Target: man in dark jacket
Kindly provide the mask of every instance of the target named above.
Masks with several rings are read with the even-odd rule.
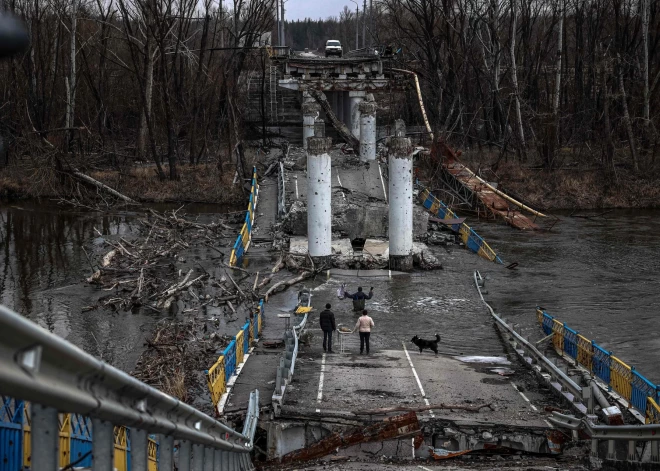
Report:
[[[345,298],[353,299],[353,310],[356,312],[362,312],[365,307],[365,300],[371,299],[373,295],[373,287],[370,288],[368,295],[363,292],[362,287],[358,287],[358,291],[353,294],[348,293],[346,290],[344,294]]]
[[[331,304],[325,304],[325,310],[320,313],[319,322],[320,320],[320,326],[324,334],[323,343],[323,350],[330,353],[334,353],[332,349],[332,334],[336,329],[335,318],[334,314],[331,310]]]

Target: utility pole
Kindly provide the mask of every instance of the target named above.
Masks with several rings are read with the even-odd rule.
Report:
[[[285,33],[285,17],[284,0],[281,0],[281,39],[280,37],[281,46],[286,46]]]
[[[276,0],[275,7],[276,14],[277,36],[277,44],[275,45],[281,45],[280,21],[279,4],[280,0]]]
[[[355,37],[355,50],[359,49],[359,5],[357,1],[355,0],[351,0],[352,2],[356,4],[356,21],[355,19],[356,26]]]
[[[363,0],[363,33],[362,31],[363,39],[363,48],[366,48],[367,44],[366,45],[367,39],[366,31],[367,15],[366,16],[367,8],[367,0]]]

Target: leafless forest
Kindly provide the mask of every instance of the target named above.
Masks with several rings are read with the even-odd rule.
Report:
[[[66,157],[98,157],[114,165],[139,160],[152,162],[159,177],[177,180],[180,163],[197,164],[212,156],[222,170],[222,156],[229,155],[241,138],[241,74],[248,68],[258,67],[261,54],[253,54],[273,25],[274,0],[233,0],[230,10],[219,10],[216,1],[180,0],[5,0],[5,7],[25,20],[31,39],[30,51],[1,64],[0,130],[12,144],[5,162],[27,161],[41,165],[66,165]]]
[[[286,22],[286,43],[296,49],[317,48],[328,38],[340,38],[347,49],[354,49],[357,25],[360,45],[394,45],[396,66],[419,74],[432,126],[458,148],[485,149],[506,159],[553,170],[570,160],[599,166],[607,176],[617,165],[644,176],[657,172],[660,83],[660,3],[651,0],[373,0],[356,20],[354,11],[345,10],[333,19]],[[0,132],[10,146],[0,163],[9,166],[27,162],[36,167],[66,165],[70,159],[102,161],[111,166],[126,166],[137,160],[152,162],[159,179],[178,180],[181,165],[212,161],[221,169],[236,164],[236,145],[251,136],[242,121],[246,88],[241,80],[246,70],[263,70],[267,56],[259,47],[268,32],[276,44],[275,0],[224,0],[221,10],[217,0],[4,0],[4,8],[25,19],[32,42],[28,52],[0,64]],[[400,111],[410,123],[422,121],[413,94]]]
[[[392,45],[403,48],[398,58],[400,66],[415,71],[422,80],[425,100],[434,128],[443,131],[456,146],[487,146],[503,155],[515,155],[519,161],[526,162],[537,159],[547,167],[557,167],[567,157],[583,161],[596,161],[607,171],[612,169],[615,159],[635,171],[647,171],[655,167],[658,142],[660,87],[660,30],[659,3],[651,0],[381,0],[367,3],[366,15],[360,14],[357,27],[360,45]],[[292,22],[287,27],[287,41],[296,48],[320,46],[324,37],[334,37],[355,48],[356,12],[347,8],[334,20]],[[406,102],[414,116],[416,100],[412,97]]]

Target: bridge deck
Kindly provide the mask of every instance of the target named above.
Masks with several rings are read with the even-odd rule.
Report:
[[[463,185],[475,194],[484,205],[495,215],[500,217],[513,227],[524,230],[538,230],[539,226],[530,219],[517,208],[510,208],[509,202],[483,184],[473,176],[472,172],[467,170],[463,164],[457,162],[453,162],[445,166],[447,171]]]
[[[421,412],[420,417],[441,418],[464,424],[482,424],[547,428],[542,404],[546,399],[543,394],[534,391],[524,367],[508,364],[494,330],[470,293],[462,291],[460,297],[453,297],[450,293],[424,297],[419,295],[428,288],[427,281],[413,276],[390,278],[383,276],[369,278],[369,271],[360,271],[361,277],[334,276],[314,290],[313,305],[317,308],[305,332],[311,335],[310,344],[301,348],[293,382],[287,390],[283,407],[283,414],[308,415],[341,414],[390,407],[421,407],[440,404],[471,406],[478,404],[491,404],[494,410],[484,408],[479,413],[456,409]],[[342,282],[352,289],[359,284],[375,287],[375,298],[366,303],[376,325],[372,334],[370,355],[360,355],[358,333],[344,335],[344,353],[340,353],[339,333],[334,334],[334,354],[324,354],[322,350],[322,332],[318,326],[318,313],[326,302],[331,302],[338,322],[353,328],[357,316],[351,310],[350,302],[336,299],[336,287]],[[415,333],[430,340],[436,331],[442,336],[439,348],[443,354],[435,355],[426,349],[421,356],[410,340]],[[459,353],[483,356],[477,364]],[[453,282],[449,291],[457,292],[461,284]],[[513,385],[522,386],[525,398]],[[502,377],[497,371],[512,375]]]

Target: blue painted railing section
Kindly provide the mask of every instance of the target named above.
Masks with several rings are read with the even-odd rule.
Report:
[[[256,166],[253,170],[251,189],[249,200],[248,208],[246,212],[244,224],[241,229],[233,247],[230,257],[230,266],[236,266],[242,263],[243,256],[248,249],[251,242],[252,228],[256,212],[256,208],[258,197],[258,187]]]
[[[2,400],[2,410],[0,410],[0,470],[15,471],[23,470],[23,421],[25,402],[4,396],[0,396]]]
[[[454,232],[458,233],[465,247],[482,257],[488,260],[501,264],[503,263],[500,258],[486,242],[483,238],[476,233],[476,232],[464,222],[459,224],[453,224],[449,226]],[[419,198],[424,208],[428,210],[431,214],[439,219],[448,220],[457,219],[458,215],[453,212],[445,203],[434,196],[428,188],[424,188],[418,180],[417,184],[420,188]]]
[[[647,423],[660,423],[660,386],[656,385],[641,374],[633,367],[626,364],[603,347],[581,335],[564,323],[562,324],[542,308],[537,306],[537,318],[545,335],[553,335],[553,343],[557,349],[587,369],[595,376],[629,402],[629,404],[641,414],[645,415]]]
[[[229,381],[230,378],[234,373],[236,369],[236,341],[233,339],[223,352],[225,367],[225,380]]]

